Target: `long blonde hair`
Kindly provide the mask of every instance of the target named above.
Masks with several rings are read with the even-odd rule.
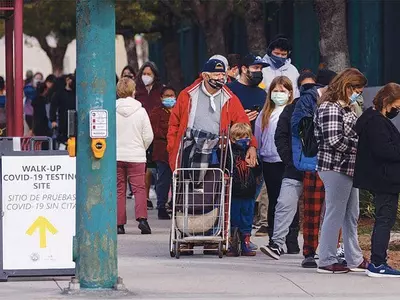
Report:
[[[284,76],[278,76],[271,82],[268,93],[266,101],[262,110],[262,130],[268,128],[270,117],[272,113],[276,106],[274,102],[271,99],[271,94],[277,85],[281,85],[287,89],[290,93],[289,98],[287,104],[289,104],[293,102],[293,86],[291,81],[288,77]]]

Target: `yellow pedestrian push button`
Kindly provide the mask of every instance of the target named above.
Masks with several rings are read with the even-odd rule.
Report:
[[[96,159],[101,159],[104,155],[106,148],[106,143],[105,139],[101,138],[99,139],[92,139],[92,143],[91,146],[93,154]]]

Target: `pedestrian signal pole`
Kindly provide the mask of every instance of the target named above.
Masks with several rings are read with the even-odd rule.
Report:
[[[114,288],[118,280],[117,258],[116,207],[116,141],[115,130],[116,109],[115,60],[115,0],[76,0],[76,7],[77,72],[76,76],[77,100],[77,126],[76,180],[77,184],[76,197],[76,235],[74,241],[74,259],[76,263],[76,278],[71,282],[76,284],[82,289],[109,289]]]

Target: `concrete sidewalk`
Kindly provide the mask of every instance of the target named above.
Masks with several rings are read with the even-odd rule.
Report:
[[[126,286],[133,294],[122,299],[284,299],[328,299],[398,299],[400,290],[400,279],[375,279],[369,278],[363,273],[353,273],[338,275],[329,275],[317,274],[315,270],[301,269],[300,264],[302,259],[301,255],[284,255],[279,261],[275,261],[258,252],[256,257],[222,258],[211,256],[196,255],[191,257],[182,257],[178,260],[169,256],[168,243],[170,221],[160,221],[156,219],[156,211],[150,211],[149,222],[153,231],[152,235],[142,236],[136,226],[131,209],[127,229],[127,234],[119,236],[119,274],[123,279]],[[37,279],[11,279],[5,283],[0,283],[0,299],[23,299],[97,299],[100,297],[76,296],[67,296],[61,295],[61,289],[68,287],[69,278],[57,278]],[[254,238],[253,241],[260,245],[266,242],[266,238]],[[133,207],[132,201],[128,201],[129,207]],[[109,295],[101,299],[112,299]]]

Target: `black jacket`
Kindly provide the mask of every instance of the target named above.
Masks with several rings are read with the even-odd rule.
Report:
[[[293,163],[292,143],[291,120],[297,99],[295,99],[293,103],[286,106],[280,116],[277,124],[277,128],[275,134],[275,143],[279,155],[285,165],[285,170],[283,178],[288,178],[300,181],[304,180],[303,179],[303,172],[296,169]]]
[[[253,168],[248,167],[247,163],[245,161],[247,150],[245,151],[240,147],[233,143],[232,144],[233,159],[232,190],[232,197],[236,199],[254,199],[256,192],[257,185],[261,179],[262,170],[261,163],[259,160],[257,166]],[[227,164],[227,168],[230,169],[230,164],[231,160],[228,157]]]
[[[35,98],[36,99],[32,102],[32,106],[34,110],[33,117],[33,131],[34,135],[39,136],[50,136],[49,120],[48,120],[46,108],[47,100],[46,96],[40,95]]]
[[[356,124],[356,130],[359,138],[355,168],[354,181],[354,186],[363,189],[376,193],[400,193],[400,133],[391,121],[385,117],[379,112],[370,107],[361,115]]]
[[[58,141],[62,143],[66,143],[68,138],[67,136],[68,122],[68,110],[76,110],[76,92],[73,90],[67,90],[64,88],[55,94],[52,99],[50,109],[50,122],[57,122],[58,117],[58,126],[59,134]]]

